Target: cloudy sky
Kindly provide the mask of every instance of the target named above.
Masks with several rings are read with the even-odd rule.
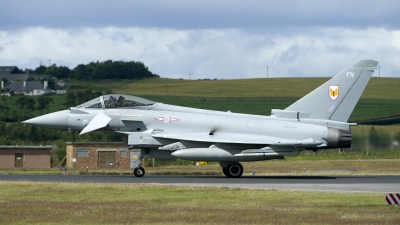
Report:
[[[14,0],[1,2],[0,27],[0,66],[15,65],[22,69],[27,68],[36,68],[41,63],[63,65],[72,69],[79,64],[107,60],[140,61],[146,64],[152,72],[168,78],[189,78],[188,74],[192,74],[192,79],[216,78],[221,79],[254,78],[267,77],[267,65],[269,77],[332,76],[362,59],[371,59],[379,61],[381,77],[400,77],[400,1],[370,0],[350,1],[346,0],[282,1],[250,0],[245,1],[231,0],[172,0],[168,1],[142,0],[78,0]]]

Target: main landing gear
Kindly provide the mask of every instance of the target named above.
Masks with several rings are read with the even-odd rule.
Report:
[[[220,167],[221,165],[224,175],[226,175],[227,177],[234,178],[238,178],[242,176],[243,172],[243,167],[239,162],[233,163],[220,162]]]

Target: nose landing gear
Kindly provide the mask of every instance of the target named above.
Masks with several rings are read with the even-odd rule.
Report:
[[[142,167],[137,167],[136,169],[135,167],[133,174],[137,177],[143,177],[145,174],[145,169]]]
[[[136,177],[143,177],[145,174],[145,170],[141,165],[144,158],[144,153],[142,149],[141,151],[139,151],[131,152],[131,157],[134,159],[131,165],[134,169],[133,173],[135,176]]]

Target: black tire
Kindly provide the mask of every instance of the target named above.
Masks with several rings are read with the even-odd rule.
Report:
[[[145,174],[145,169],[142,167],[138,167],[134,169],[134,175],[137,177],[143,177]]]
[[[243,168],[241,164],[239,163],[234,163],[236,164],[231,164],[227,166],[227,176],[229,177],[238,178],[242,176],[243,172]]]
[[[222,167],[223,174],[228,177],[230,177],[229,173],[228,172],[228,166],[226,167]]]

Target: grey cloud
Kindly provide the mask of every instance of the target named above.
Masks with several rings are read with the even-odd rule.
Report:
[[[47,58],[58,65],[64,65],[72,68],[79,64],[94,61],[114,60],[141,61],[147,65],[151,71],[164,77],[175,78],[187,78],[189,73],[193,74],[192,79],[211,78],[226,79],[266,77],[266,66],[269,66],[269,77],[308,76],[332,76],[361,59],[373,59],[379,61],[381,66],[381,73],[385,76],[394,76],[399,77],[400,47],[398,43],[400,32],[382,29],[347,29],[344,33],[342,28],[306,28],[300,32],[287,35],[279,33],[250,33],[239,29],[207,30],[194,29],[185,31],[169,29],[127,28],[110,27],[98,29],[90,28],[71,30],[52,29],[39,27],[26,29],[19,31],[0,32],[0,65],[15,65],[22,68],[36,68],[40,62],[47,63]],[[340,51],[331,51],[339,46]]]
[[[295,68],[291,68],[287,70],[287,76],[290,77],[305,77],[305,75],[299,70]]]
[[[295,61],[300,52],[300,47],[299,49],[298,45],[293,45],[281,54],[280,61],[287,63]]]
[[[0,16],[0,30],[9,30],[40,26],[52,28],[75,28],[90,27],[95,28],[111,26],[122,27],[150,27],[176,29],[243,29],[247,28],[268,29],[287,27],[322,26],[334,27],[339,26],[363,28],[368,27],[400,28],[400,15],[397,11],[400,7],[400,2],[387,0],[380,1],[372,0],[339,1],[333,0],[316,0],[302,1],[298,0],[282,1],[274,1],[252,0],[247,1],[233,0],[228,1],[198,0],[189,1],[185,0],[160,1],[156,0],[135,0],[105,1],[91,0],[87,1],[69,0],[56,1],[52,0],[40,0],[36,1],[22,0],[2,1],[2,12]]]
[[[341,44],[327,44],[325,48],[326,48],[327,51],[334,53],[339,53],[350,52],[352,49],[348,46]]]
[[[273,46],[277,44],[276,42],[270,39],[268,39],[268,34],[266,35],[259,35],[253,36],[249,35],[244,46],[244,48],[249,49],[254,49],[254,50],[262,48],[267,48],[271,46]]]

